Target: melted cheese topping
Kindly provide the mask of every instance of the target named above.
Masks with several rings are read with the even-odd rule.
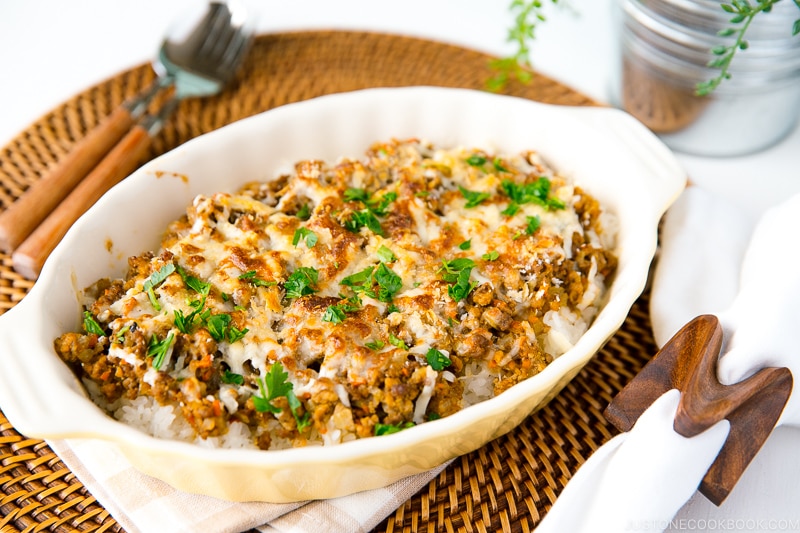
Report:
[[[413,139],[374,144],[362,160],[344,159],[337,162],[305,161],[297,163],[294,173],[269,182],[248,184],[235,194],[220,193],[196,198],[184,217],[169,226],[159,251],[131,259],[131,273],[99,294],[89,311],[108,332],[94,360],[85,363],[62,337],[56,348],[66,360],[81,359],[84,375],[97,382],[109,403],[143,394],[176,406],[200,437],[224,434],[231,423],[240,421],[250,429],[255,446],[272,448],[318,441],[328,444],[382,433],[446,415],[494,395],[535,374],[573,345],[587,328],[602,303],[616,261],[611,250],[615,237],[602,224],[614,217],[603,212],[591,196],[548,167],[535,151],[510,156],[477,149],[443,149]],[[159,344],[172,335],[172,343],[163,352],[158,369]],[[106,364],[119,365],[119,372],[99,372]]]

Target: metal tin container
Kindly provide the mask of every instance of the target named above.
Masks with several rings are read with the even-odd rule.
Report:
[[[722,10],[718,2],[707,0],[619,0],[620,68],[615,93],[618,105],[636,117],[661,137],[668,146],[681,152],[710,156],[734,156],[762,150],[776,143],[792,130],[800,116],[800,38],[792,36],[792,24],[800,15],[797,6],[790,0],[778,2],[769,13],[759,14],[746,32],[749,49],[737,53],[729,70],[731,78],[724,81],[710,96],[696,96],[696,84],[714,77],[720,72],[706,65],[714,57],[710,50],[715,46],[733,44],[734,37],[719,37],[716,32],[730,26],[730,15]]]

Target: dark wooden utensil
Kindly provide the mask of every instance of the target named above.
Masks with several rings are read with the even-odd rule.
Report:
[[[717,381],[716,369],[723,339],[723,332],[716,315],[701,315],[691,321],[676,333],[628,385],[614,398],[605,411],[606,418],[621,431],[629,431],[642,413],[663,393],[674,388],[680,390],[682,394],[673,426],[676,432],[686,437],[693,437],[725,418],[731,423],[729,435],[718,456],[704,476],[699,491],[716,505],[721,505],[774,428],[791,394],[793,381],[789,368],[765,368],[739,383],[726,386]]]

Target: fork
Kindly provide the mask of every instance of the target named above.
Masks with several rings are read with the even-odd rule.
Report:
[[[15,270],[28,279],[36,279],[46,259],[72,224],[111,187],[133,171],[144,158],[152,140],[183,99],[217,94],[235,75],[249,47],[253,35],[240,10],[231,8],[228,3],[212,2],[205,15],[182,43],[165,38],[153,66],[159,76],[140,97],[111,114],[103,126],[86,137],[89,147],[81,146],[65,162],[86,167],[84,174],[92,168],[83,158],[90,159],[86,152],[97,154],[92,164],[99,162],[84,179],[77,168],[57,169],[34,185],[0,217],[0,243],[8,251],[13,250],[12,263]],[[173,92],[160,109],[154,113],[142,115],[137,124],[136,117],[158,92],[163,90]],[[112,143],[107,139],[118,132]]]

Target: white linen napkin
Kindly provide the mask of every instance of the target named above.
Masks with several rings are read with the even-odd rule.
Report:
[[[721,199],[697,187],[689,187],[665,216],[660,255],[654,275],[651,296],[651,315],[656,343],[661,346],[686,323],[700,314],[717,314],[726,335],[718,370],[721,383],[734,384],[766,366],[787,366],[800,378],[800,360],[794,340],[800,319],[797,303],[800,299],[800,248],[794,244],[800,206],[800,195],[768,211],[756,226],[744,214]],[[680,394],[676,390],[668,391],[649,408],[629,432],[618,435],[595,452],[570,481],[538,529],[536,533],[643,530],[664,531],[676,513],[693,494],[727,437],[727,420],[688,440],[674,432],[672,426]],[[778,424],[800,425],[800,397],[793,394]]]
[[[48,440],[49,445],[88,490],[128,533],[237,533],[255,528],[264,533],[281,532],[302,533],[306,532],[337,533],[368,532],[437,476],[447,465],[442,465],[430,471],[406,478],[385,487],[334,499],[285,504],[253,502],[238,503],[182,492],[159,480],[137,471],[114,446],[104,441],[92,439]]]

